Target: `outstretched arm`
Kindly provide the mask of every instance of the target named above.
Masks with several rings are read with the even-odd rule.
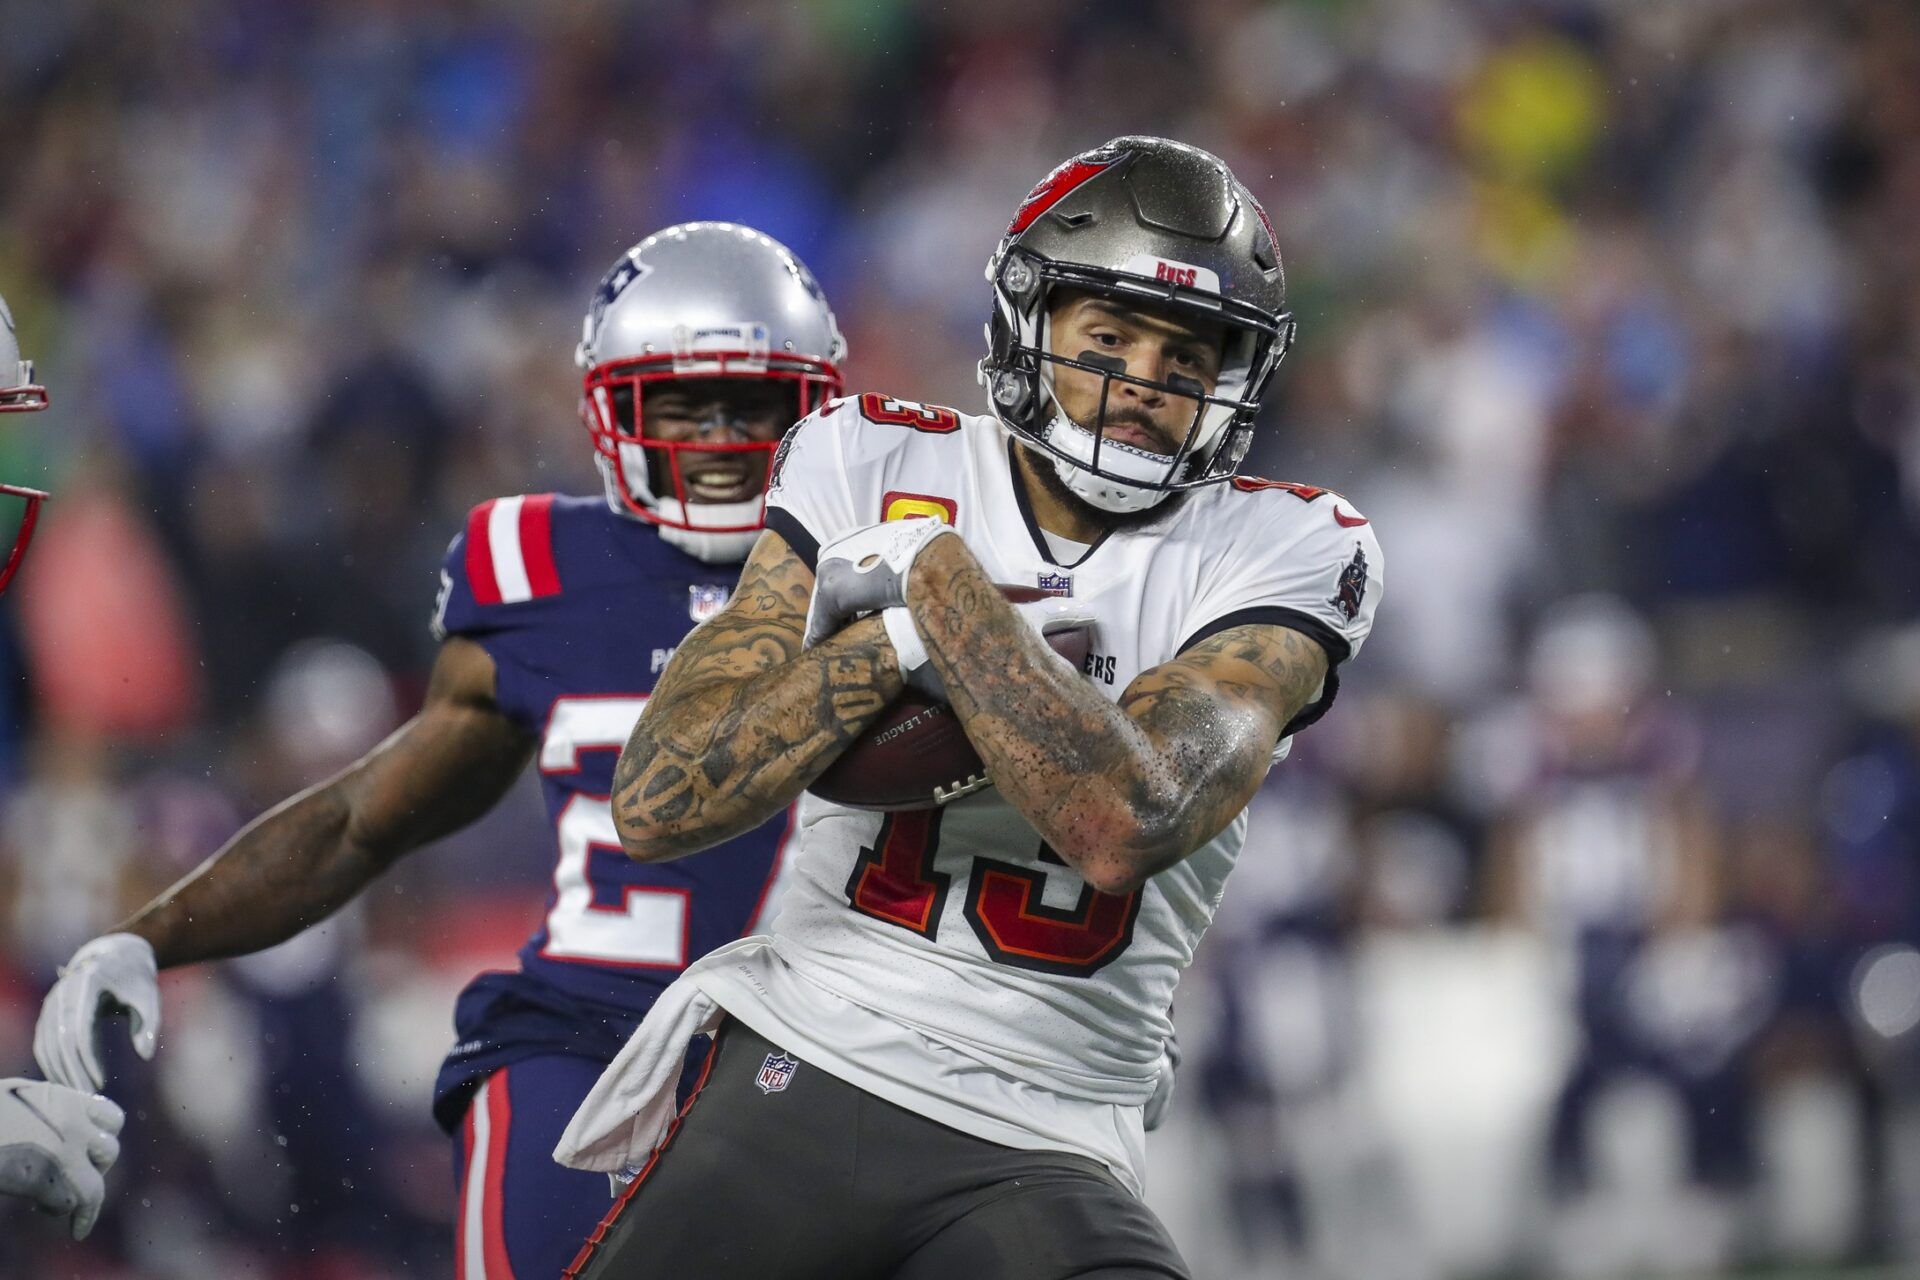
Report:
[[[104,1079],[95,1044],[100,1020],[121,1011],[131,1014],[135,1049],[151,1058],[161,1013],[156,968],[255,952],[287,939],[334,912],[399,857],[473,820],[496,802],[527,762],[534,743],[494,703],[495,671],[491,657],[473,641],[454,637],[443,644],[422,710],[373,751],[335,777],[282,803],[247,826],[208,860],[113,932],[86,943],[71,959],[42,1005],[34,1037],[34,1055],[48,1078],[73,1087],[99,1089]]]
[[[790,804],[903,689],[897,664],[879,618],[864,618],[803,653],[802,642],[814,575],[776,532],[762,533],[727,607],[687,637],[662,675],[615,769],[613,810],[623,846],[636,861],[653,862],[682,857],[750,830]]]
[[[1227,629],[1135,678],[1116,705],[1054,655],[1036,631],[1008,605],[960,538],[932,541],[916,562],[905,593],[919,632],[964,727],[999,789],[1051,846],[1098,891],[1126,893],[1211,840],[1244,808],[1266,773],[1275,746],[1286,724],[1315,696],[1328,670],[1327,656],[1318,644],[1292,629],[1258,623]]]
[[[251,953],[285,940],[336,911],[403,855],[464,826],[494,806],[524,767],[535,743],[495,704],[495,670],[491,657],[475,642],[455,636],[443,643],[421,711],[361,760],[329,780],[289,799],[252,822],[204,863],[145,907],[120,928],[149,942],[160,967]]]

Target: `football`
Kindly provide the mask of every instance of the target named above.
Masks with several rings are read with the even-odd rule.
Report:
[[[891,704],[808,789],[821,798],[850,807],[877,810],[931,809],[990,785],[982,762],[951,706],[911,690]],[[1091,648],[1091,627],[1055,631],[1046,637],[1051,648],[1077,670],[1082,670]],[[1009,602],[1021,603],[1043,598],[1047,593],[1034,588],[1001,584],[1000,589]]]

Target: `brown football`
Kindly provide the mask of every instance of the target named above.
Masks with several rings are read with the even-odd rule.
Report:
[[[850,807],[877,810],[931,809],[989,785],[983,764],[951,707],[910,689],[883,712],[808,789],[821,798]],[[1081,671],[1091,650],[1091,628],[1082,627],[1048,634],[1049,647]],[[1018,603],[1042,598],[1047,594],[1035,588],[1001,584],[1000,589],[1008,600]]]

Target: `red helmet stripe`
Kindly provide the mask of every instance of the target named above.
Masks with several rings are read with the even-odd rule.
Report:
[[[501,595],[494,566],[489,526],[496,500],[489,500],[478,505],[470,512],[466,526],[465,564],[469,588],[476,602],[482,606],[501,603]]]
[[[526,498],[521,508],[519,523],[520,546],[524,561],[531,597],[536,598],[558,594],[561,586],[553,552],[551,513],[554,494],[542,494]]]
[[[1018,208],[1007,233],[1011,236],[1020,234],[1042,215],[1075,189],[1110,166],[1112,161],[1093,163],[1075,159],[1062,164],[1040,182]]]
[[[1256,199],[1251,199],[1251,204],[1269,238],[1276,256],[1279,252],[1278,238],[1273,225],[1262,203]]]

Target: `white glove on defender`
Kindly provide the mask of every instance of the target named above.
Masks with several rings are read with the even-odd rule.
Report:
[[[938,536],[958,533],[942,520],[912,519],[887,522],[857,530],[821,548],[817,559],[816,580],[808,615],[803,647],[811,647],[837,632],[860,615],[904,605],[908,573],[916,556]]]
[[[144,1060],[153,1058],[160,1021],[160,1003],[155,956],[147,941],[126,932],[101,936],[83,945],[61,971],[60,978],[44,1000],[36,1026],[33,1045],[34,1057],[49,1080],[93,1093],[105,1084],[97,1053],[97,1031],[101,1021],[120,1013],[130,1014],[133,1046]]]
[[[105,1193],[104,1175],[120,1154],[117,1135],[125,1119],[122,1110],[109,1099],[46,1082],[9,1079],[0,1081],[0,1193],[32,1199],[42,1211],[66,1217],[74,1240],[83,1239],[91,1230],[101,1210]]]

